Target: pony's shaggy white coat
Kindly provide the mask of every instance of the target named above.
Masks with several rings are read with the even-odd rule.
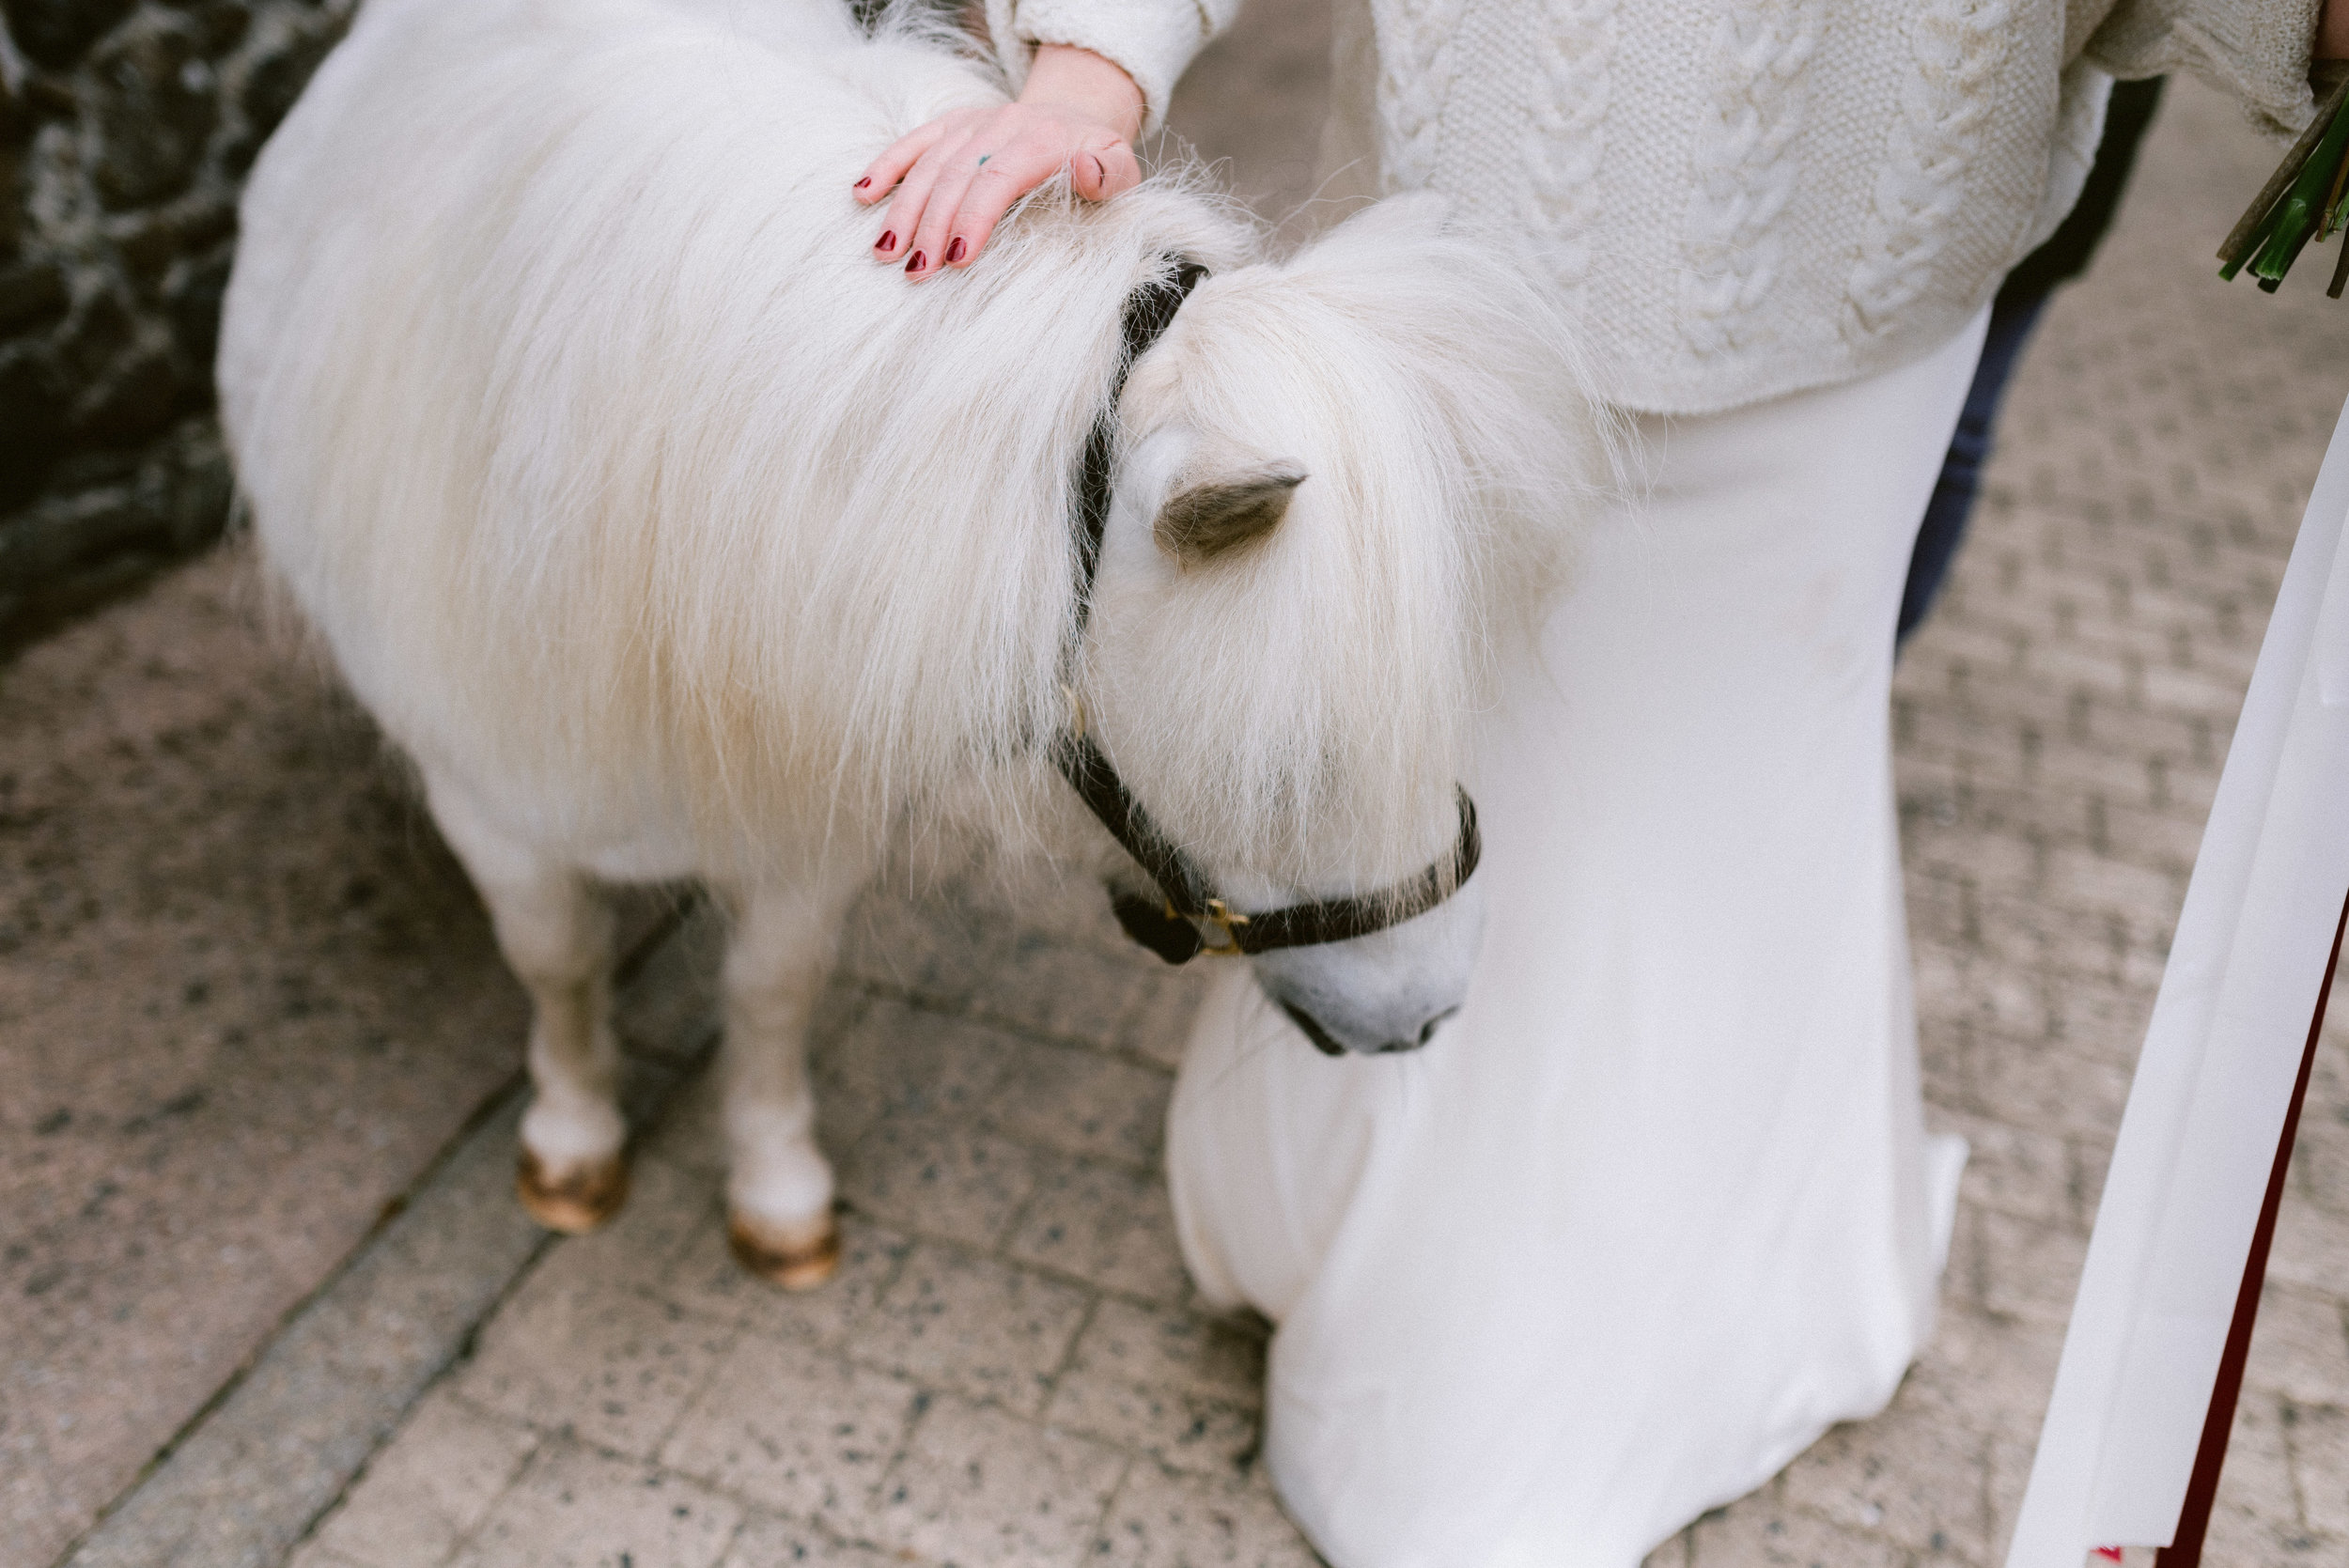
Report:
[[[1522,621],[1588,501],[1599,441],[1571,334],[1505,256],[1447,230],[1432,206],[1386,203],[1283,260],[1192,173],[1162,177],[1099,207],[1049,186],[1006,223],[976,267],[917,286],[868,258],[884,216],[848,199],[855,173],[897,134],[953,107],[1001,101],[998,75],[913,22],[868,37],[824,0],[371,0],[254,170],[220,356],[224,420],[264,551],[366,706],[477,831],[552,864],[620,878],[699,875],[747,891],[865,875],[888,835],[946,817],[1114,859],[1045,765],[1044,742],[1070,722],[1072,673],[1088,720],[1155,816],[1238,892],[1361,890],[1392,881],[1440,852],[1498,632]],[[1116,492],[1085,649],[1077,661],[1072,497],[1077,458],[1112,378],[1126,298],[1176,256],[1212,268],[1123,395]],[[1310,474],[1269,536],[1187,570],[1152,542],[1151,519],[1174,489],[1276,458]]]

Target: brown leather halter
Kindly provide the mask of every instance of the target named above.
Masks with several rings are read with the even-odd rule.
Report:
[[[1159,830],[1081,722],[1053,744],[1053,763],[1098,821],[1158,886],[1160,899],[1112,893],[1112,909],[1128,935],[1172,965],[1203,954],[1239,955],[1353,939],[1391,927],[1437,908],[1474,873],[1482,853],[1473,800],[1458,790],[1459,831],[1451,852],[1402,884],[1363,895],[1312,901],[1252,914],[1237,912],[1220,896],[1203,868]],[[1077,637],[1081,643],[1089,616],[1111,503],[1117,408],[1131,365],[1159,340],[1207,270],[1194,261],[1169,256],[1162,270],[1128,297],[1122,318],[1123,350],[1105,403],[1089,432],[1077,487]]]

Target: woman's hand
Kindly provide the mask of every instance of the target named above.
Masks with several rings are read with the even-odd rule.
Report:
[[[874,251],[877,261],[903,261],[908,277],[918,281],[943,267],[966,268],[979,256],[999,221],[1019,199],[1066,167],[1078,195],[1098,201],[1130,189],[1142,177],[1131,144],[1142,124],[1143,95],[1123,70],[1096,54],[1071,45],[1040,45],[1019,101],[1001,107],[953,112],[902,137],[871,164],[853,189],[857,200],[867,205],[890,196],[887,225]]]

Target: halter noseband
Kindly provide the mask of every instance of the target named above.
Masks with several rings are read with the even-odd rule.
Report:
[[[1465,790],[1457,791],[1459,828],[1452,851],[1404,883],[1366,895],[1311,901],[1254,914],[1237,913],[1218,894],[1203,868],[1160,831],[1084,727],[1080,714],[1078,725],[1053,745],[1053,763],[1092,814],[1160,890],[1160,899],[1113,893],[1112,909],[1128,935],[1172,965],[1200,955],[1238,955],[1354,939],[1400,924],[1436,908],[1474,873],[1482,853],[1474,806]],[[1126,301],[1121,323],[1122,349],[1107,398],[1088,435],[1077,486],[1075,531],[1078,556],[1076,637],[1081,644],[1089,615],[1111,505],[1117,408],[1131,365],[1159,340],[1207,270],[1189,259],[1168,258],[1172,267],[1141,285]]]

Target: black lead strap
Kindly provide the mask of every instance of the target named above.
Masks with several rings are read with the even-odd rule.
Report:
[[[1054,744],[1054,764],[1093,815],[1159,888],[1161,899],[1112,893],[1112,909],[1130,938],[1174,965],[1201,954],[1245,955],[1352,939],[1388,928],[1436,908],[1474,872],[1482,853],[1473,803],[1464,790],[1458,792],[1459,831],[1452,852],[1406,883],[1368,895],[1313,901],[1251,915],[1231,910],[1202,869],[1158,829],[1096,741],[1080,727]],[[1187,258],[1168,257],[1165,270],[1138,287],[1126,302],[1121,323],[1122,352],[1104,404],[1088,434],[1076,493],[1077,632],[1081,640],[1089,616],[1111,505],[1117,408],[1132,365],[1159,341],[1208,269]]]

